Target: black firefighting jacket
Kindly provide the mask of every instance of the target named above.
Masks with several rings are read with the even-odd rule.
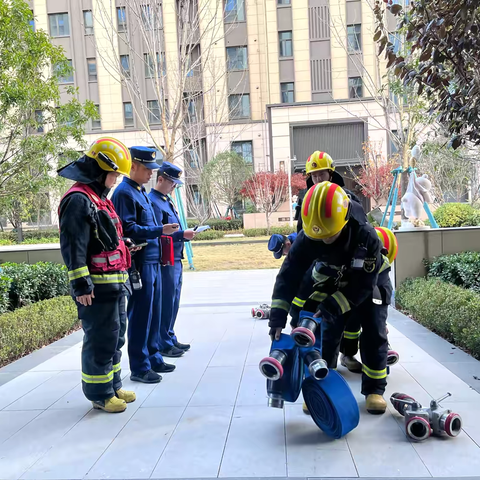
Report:
[[[389,303],[388,293],[385,289],[379,290],[377,286],[379,273],[386,271],[390,266],[388,260],[382,253],[383,246],[374,228],[367,222],[365,214],[360,204],[352,201],[349,219],[340,236],[333,244],[328,244],[308,238],[302,230],[299,234],[284,262],[277,277],[272,298],[272,308],[269,324],[270,328],[285,328],[290,306],[307,271],[314,261],[315,265],[312,274],[314,282],[314,296],[318,310],[326,320],[342,315],[359,305],[369,297],[379,298],[384,303]]]
[[[71,272],[80,271],[86,266],[91,255],[99,254],[103,251],[103,247],[98,238],[99,221],[95,207],[90,199],[83,193],[74,192],[64,197],[60,203],[59,212],[60,241],[61,253],[69,273],[71,295],[77,297],[91,293],[94,288],[94,284],[90,275],[72,275]],[[95,284],[95,293],[114,293],[121,291],[126,280],[126,275],[122,274],[121,281],[105,283],[101,285]],[[100,198],[105,198],[110,190],[97,182],[88,184]]]

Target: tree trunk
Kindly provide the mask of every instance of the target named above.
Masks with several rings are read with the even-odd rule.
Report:
[[[270,221],[270,214],[267,212],[265,212],[266,217],[267,229],[267,235],[270,235],[271,228]]]
[[[17,242],[20,243],[23,241],[22,218],[21,220],[20,206],[19,202],[14,202],[13,221],[14,219],[13,225],[14,227],[17,231]]]

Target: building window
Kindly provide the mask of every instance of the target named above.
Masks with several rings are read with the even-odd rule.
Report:
[[[194,99],[186,99],[186,104],[187,122],[192,123],[196,123],[197,121],[197,114],[196,103]]]
[[[149,53],[145,54],[144,55],[145,74],[145,78],[153,78],[155,74],[155,69],[152,57]]]
[[[92,119],[92,129],[101,129],[101,124],[100,111],[100,107],[99,105],[95,105],[95,107],[99,116],[99,118],[97,119]]]
[[[96,82],[97,80],[97,68],[96,59],[94,58],[89,58],[88,60],[87,58],[88,72],[88,81],[92,82]]]
[[[58,80],[59,84],[70,84],[74,83],[73,68],[72,60],[67,60],[69,66],[71,71],[64,76],[60,76],[60,68],[57,66],[54,67],[54,74],[59,75]]]
[[[163,25],[161,6],[160,4],[153,8],[149,5],[141,5],[141,12],[142,22],[146,30],[152,30],[156,29],[163,28]]]
[[[44,128],[43,124],[44,120],[43,115],[43,111],[41,110],[35,110],[35,114],[36,130],[37,133],[42,133],[44,132]]]
[[[55,37],[70,36],[69,20],[69,16],[67,12],[62,14],[49,14],[50,36]]]
[[[154,100],[150,101],[147,101],[148,114],[148,118],[149,124],[159,124],[161,116],[160,111],[159,104],[158,100]]]
[[[277,0],[277,4],[280,5],[291,5],[291,0]]]
[[[117,29],[118,33],[122,33],[127,32],[127,26],[126,11],[125,7],[117,7]]]
[[[123,76],[129,79],[131,74],[130,69],[130,64],[129,55],[120,55],[120,59],[121,69]]]
[[[155,78],[155,66],[151,54],[147,53],[148,54],[144,54],[145,74],[145,78]],[[157,66],[156,64],[157,72],[157,76],[166,75],[166,66],[165,55],[157,53],[156,58]]]
[[[202,202],[201,194],[199,189],[198,185],[193,185],[191,186],[192,192],[192,198],[195,205],[200,205]]]
[[[228,97],[230,119],[234,120],[235,119],[250,118],[250,98],[249,94],[235,94]]]
[[[227,71],[238,71],[247,70],[248,68],[247,51],[247,47],[227,47]]]
[[[363,82],[361,77],[351,77],[353,78],[349,78],[349,98],[362,98],[363,96]]]
[[[284,103],[293,103],[295,102],[294,95],[294,85],[293,81],[288,83],[281,83],[281,102]]]
[[[93,35],[94,33],[93,20],[93,15],[91,10],[88,10],[83,12],[84,20],[84,29],[85,35]]]
[[[351,53],[361,52],[361,24],[356,24],[347,26],[347,30],[348,50]]]
[[[244,22],[245,20],[245,0],[226,0],[225,5],[225,23],[229,23]]]
[[[244,159],[247,164],[253,164],[253,141],[236,141],[231,143],[231,150],[235,152],[240,155]]]
[[[125,127],[129,127],[134,126],[133,106],[131,102],[125,102],[124,105],[124,123]]]
[[[293,31],[286,31],[282,32],[279,32],[279,39],[280,57],[292,57],[293,55],[292,32]]]

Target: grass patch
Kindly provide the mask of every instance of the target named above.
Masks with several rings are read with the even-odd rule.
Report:
[[[280,268],[283,260],[276,260],[268,249],[266,243],[249,244],[236,241],[230,244],[222,245],[203,246],[199,248],[193,248],[193,261],[196,271],[242,270]],[[188,260],[184,259],[184,268],[188,270]]]

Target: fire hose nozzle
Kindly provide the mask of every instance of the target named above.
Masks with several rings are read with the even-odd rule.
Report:
[[[413,440],[418,442],[426,440],[430,436],[432,432],[429,422],[425,418],[417,416],[412,416],[414,417],[409,418],[405,425],[407,435]]]
[[[276,394],[268,394],[268,406],[272,408],[278,408],[283,409],[284,407],[284,401],[282,397],[280,395]]]
[[[322,380],[328,375],[329,371],[327,363],[321,356],[320,352],[316,350],[311,350],[313,351],[307,353],[305,357],[305,363],[308,367],[309,372],[311,376],[317,380]]]
[[[447,435],[451,437],[455,437],[459,435],[462,429],[463,422],[461,417],[458,413],[450,412],[446,413],[440,417],[439,424],[440,429],[444,431]]]
[[[287,359],[287,354],[280,350],[272,350],[269,356],[261,360],[259,366],[261,372],[263,376],[270,380],[275,381],[280,379],[283,375],[284,371],[283,366]]]
[[[307,348],[312,347],[315,343],[316,339],[315,335],[315,331],[318,325],[314,320],[308,318],[304,318],[294,330],[293,328],[291,335],[294,341],[299,347],[303,348]]]

